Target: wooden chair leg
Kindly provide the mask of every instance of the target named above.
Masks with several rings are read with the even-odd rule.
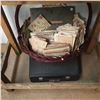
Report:
[[[97,42],[96,47],[96,51],[98,59],[100,59],[100,42]]]
[[[7,83],[11,83],[11,81],[6,77],[4,73],[1,73],[1,79],[3,82],[3,84]],[[14,89],[4,89],[9,92],[15,91],[14,90]]]
[[[97,38],[100,32],[100,10],[97,16],[96,21],[93,28],[92,35],[89,45],[87,49],[87,53],[91,53],[92,52],[95,47],[96,49]]]
[[[1,20],[1,25],[3,29],[5,34],[7,37],[9,42],[12,46],[16,53],[17,54],[19,54],[20,56],[21,52],[21,51],[17,42],[14,36],[14,34],[9,23],[4,11],[1,5],[1,18],[2,22]]]
[[[11,49],[11,45],[9,43],[8,48],[6,52],[5,61],[4,59],[3,66],[1,72],[1,79],[3,83],[4,84],[8,83],[12,83],[13,82],[9,80],[5,74],[6,68],[7,70],[9,56],[10,54]],[[10,92],[14,91],[14,89],[5,89]]]
[[[9,43],[7,50],[4,62],[3,63],[2,71],[0,72],[5,73],[6,69],[7,69],[8,61],[11,49],[11,45]]]
[[[16,58],[13,71],[12,75],[11,82],[14,82],[15,83],[17,72],[19,62],[20,58],[20,56],[16,55]]]
[[[3,82],[3,84],[7,83],[11,83],[11,82],[2,72],[1,74],[1,78]],[[12,92],[16,89],[4,89],[9,92]]]
[[[8,48],[6,54],[5,59],[3,63],[3,66],[1,72],[1,78],[4,83],[11,83],[11,81],[6,77],[4,73],[5,73],[6,70],[8,65],[8,61],[11,49],[11,45],[9,43]]]
[[[6,77],[4,73],[1,73],[1,80],[5,83],[11,83],[11,81]]]
[[[11,81],[9,80],[5,74],[5,72],[8,66],[8,61],[11,50],[12,47],[11,44],[9,44],[7,49],[5,59],[3,63],[3,66],[1,72],[1,77],[2,81],[4,84],[9,83],[14,83],[15,81],[16,76],[17,72],[18,65],[19,61],[20,55],[16,55],[16,58],[14,67],[12,76]],[[9,89],[11,90],[6,89],[8,90],[6,91],[10,91],[10,92],[15,90],[13,89]],[[16,52],[15,51],[15,53],[16,53]]]

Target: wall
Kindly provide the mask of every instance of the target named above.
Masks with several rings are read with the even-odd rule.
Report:
[[[3,43],[7,43],[8,40],[7,39],[1,26],[0,27],[0,42]]]

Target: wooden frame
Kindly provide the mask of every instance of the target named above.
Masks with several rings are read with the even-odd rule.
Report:
[[[90,43],[87,50],[87,53],[91,53],[92,52],[95,47],[96,49],[97,42],[97,38],[100,33],[100,10],[97,16],[96,21],[94,25],[93,32],[92,30],[92,35],[90,41]]]
[[[1,78],[4,83],[11,83],[9,79],[4,75],[6,74],[4,74],[7,68],[7,65],[10,52],[11,48],[11,47],[10,43],[8,46],[8,50],[7,50],[5,58],[1,72]]]
[[[5,74],[6,70],[8,66],[8,60],[10,55],[11,49],[12,47],[10,43],[8,46],[8,48],[6,52],[5,61],[4,59],[3,66],[1,72],[1,79],[3,83],[3,85],[9,83],[14,83],[15,81],[17,71],[19,58],[19,55],[16,55],[15,64],[13,71],[12,77],[11,80],[11,82]],[[10,92],[11,91],[14,89],[5,89]],[[15,51],[15,53],[16,53],[16,52]]]
[[[100,84],[98,83],[76,83],[72,82],[68,83],[54,83],[49,82],[45,83],[17,83],[11,84],[13,83],[9,84],[3,84],[2,87],[4,89],[52,89],[50,90],[55,89],[80,89],[89,90],[93,89],[96,90],[100,90]]]
[[[71,2],[70,1],[66,1],[56,0],[58,1],[54,0],[55,1],[51,0],[52,1],[46,0],[48,1],[1,1],[1,4],[4,5],[15,5],[28,4],[47,4],[45,5],[50,4],[51,5],[58,4],[61,3],[59,4],[63,3]],[[74,2],[76,1],[71,1],[73,2]],[[88,0],[88,2],[89,2],[89,1]]]
[[[2,26],[4,27],[2,27],[5,31],[6,29],[5,33],[10,43],[8,47],[8,50],[7,51],[5,60],[3,66],[1,73],[1,77],[3,82],[5,82],[1,85],[2,87],[2,89],[10,90],[15,89],[95,89],[93,90],[97,89],[97,90],[99,89],[100,91],[100,83],[87,83],[89,82],[81,83],[72,82],[66,83],[54,83],[50,82],[44,83],[14,83],[15,81],[16,74],[15,74],[17,71],[17,64],[19,60],[19,55],[16,55],[16,60],[15,65],[12,76],[12,81],[8,81],[10,80],[5,76],[4,72],[5,73],[7,66],[7,62],[9,58],[9,55],[12,47],[15,51],[16,54],[16,52],[20,54],[21,53],[18,45],[13,35],[12,34],[11,28],[7,26],[9,26],[9,25],[6,18],[6,21],[4,17],[5,17],[4,13],[3,12],[1,17],[2,19]],[[18,4],[22,3],[21,4],[25,3],[24,4],[28,3],[28,4],[32,3],[35,4],[39,3],[43,4],[43,2],[17,2],[18,3],[14,2],[0,2],[3,4]],[[97,22],[96,25],[95,30],[98,26],[99,23],[100,25],[100,23]],[[44,4],[49,4],[49,2],[44,2]],[[94,33],[95,35],[95,32]]]
[[[100,59],[100,42],[97,42],[96,45],[96,50],[98,58]]]
[[[19,59],[18,59],[21,53],[21,51],[17,42],[14,36],[13,32],[7,19],[2,7],[1,8],[1,18],[2,22],[1,20],[1,25],[4,31],[4,32],[8,39],[9,43],[8,48],[6,52],[5,61],[4,59],[3,66],[1,72],[1,78],[3,83],[10,83],[15,82],[14,78],[15,80],[15,76],[17,71],[17,65],[14,67],[13,73],[12,80],[10,81],[5,74],[6,68],[7,70],[9,56],[10,54],[11,48],[13,48],[16,54],[16,60],[15,64],[19,63],[18,62]]]
[[[15,81],[16,74],[18,65],[19,57],[19,55],[16,55],[15,64],[13,71],[12,77],[10,82],[10,80],[9,80],[5,74],[6,70],[8,66],[8,60],[10,55],[11,49],[12,48],[11,44],[9,44],[6,52],[5,59],[3,63],[3,66],[1,72],[1,78],[4,84],[5,83],[14,83]],[[16,53],[16,52],[15,51],[15,53]]]
[[[15,5],[28,4],[47,4],[45,5],[49,4],[53,4],[52,5],[57,4],[61,3],[59,4],[63,3],[72,2],[77,2],[75,1],[80,2],[76,0],[71,0],[73,1],[69,0],[62,0],[64,1],[60,0],[48,0],[40,1],[42,0],[38,1],[30,1],[24,0],[26,1],[1,1],[1,5]],[[89,2],[93,2],[95,1],[86,0],[87,1],[82,1],[81,2]],[[99,2],[100,1],[96,1],[95,2]]]
[[[3,29],[6,36],[7,36],[8,40],[17,54],[20,54],[21,52],[21,51],[15,38],[12,30],[8,21],[4,12],[3,8],[1,6],[1,25]]]

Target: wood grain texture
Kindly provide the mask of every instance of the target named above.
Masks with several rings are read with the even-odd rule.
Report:
[[[49,82],[45,83],[22,83],[8,84],[4,84],[2,85],[2,89],[86,89],[84,90],[91,89],[98,89],[99,91],[100,87],[100,83],[78,83],[76,82],[77,83],[73,82],[65,83],[67,82],[59,83],[52,83]]]
[[[11,92],[9,93],[3,90],[2,90],[1,94],[2,100],[34,100],[32,99],[37,100],[99,100],[100,96],[100,92],[99,91],[91,90],[66,90],[68,89],[64,90],[66,89],[62,90],[63,89],[59,90],[55,89],[57,90],[47,90],[43,89],[45,90],[16,90],[13,92]]]
[[[11,49],[11,45],[9,44],[7,49],[5,59],[3,63],[3,66],[1,72],[1,80],[5,83],[12,83],[10,81],[5,74],[6,68],[7,70],[9,56],[10,54]]]
[[[5,83],[11,83],[9,79],[6,77],[4,73],[1,73],[1,80]]]
[[[14,82],[15,82],[17,73],[19,61],[20,60],[20,56],[16,56],[14,67],[12,74],[11,81]]]
[[[33,1],[28,1],[22,0],[24,1],[1,1],[1,5],[16,5],[20,4],[18,5],[23,4],[44,4],[49,5],[47,4],[51,5],[58,4],[56,5],[64,3],[67,4],[65,3],[70,3],[74,2],[75,4],[75,2],[79,3],[81,1],[73,0],[46,0],[42,1],[44,0],[40,1],[42,0],[38,1],[39,0],[35,1],[37,0]],[[94,2],[94,1],[87,0],[85,0],[83,1],[81,2]],[[96,0],[95,2],[99,2],[99,0]]]
[[[3,29],[5,34],[7,37],[9,42],[12,46],[16,53],[16,54],[20,54],[21,52],[17,42],[15,38],[12,30],[7,19],[2,7],[1,8],[1,25]]]
[[[87,53],[91,53],[96,46],[97,40],[97,38],[100,32],[100,10],[99,12],[96,19],[93,29],[91,38],[87,51]]]
[[[66,3],[71,1],[51,1],[53,0],[49,1],[47,0],[45,1],[1,1],[1,4],[4,5],[12,5],[25,4],[51,4],[52,5],[62,3]]]
[[[96,47],[96,52],[99,60],[100,58],[100,42],[97,42]]]
[[[6,71],[8,63],[8,61],[11,49],[11,45],[9,43],[7,50],[4,62],[3,63],[2,71],[0,72],[4,73]]]

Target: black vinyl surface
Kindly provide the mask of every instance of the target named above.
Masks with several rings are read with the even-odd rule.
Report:
[[[30,11],[31,15],[31,19],[32,21],[36,19],[40,14],[46,18],[49,22],[54,21],[61,21],[64,23],[58,24],[51,24],[51,27],[48,29],[56,29],[59,25],[63,25],[67,23],[73,24],[72,23],[74,17],[75,11],[75,7],[71,6],[67,6],[65,7],[55,7],[41,8],[31,8]]]
[[[67,60],[63,62],[52,62],[54,63],[48,62],[40,62],[36,61],[31,58],[30,59],[29,66],[30,64],[29,68],[29,72],[30,80],[33,82],[38,82],[53,81],[67,81],[72,80],[70,81],[78,80],[81,74],[81,59],[79,55],[78,57],[74,57],[74,58]]]

